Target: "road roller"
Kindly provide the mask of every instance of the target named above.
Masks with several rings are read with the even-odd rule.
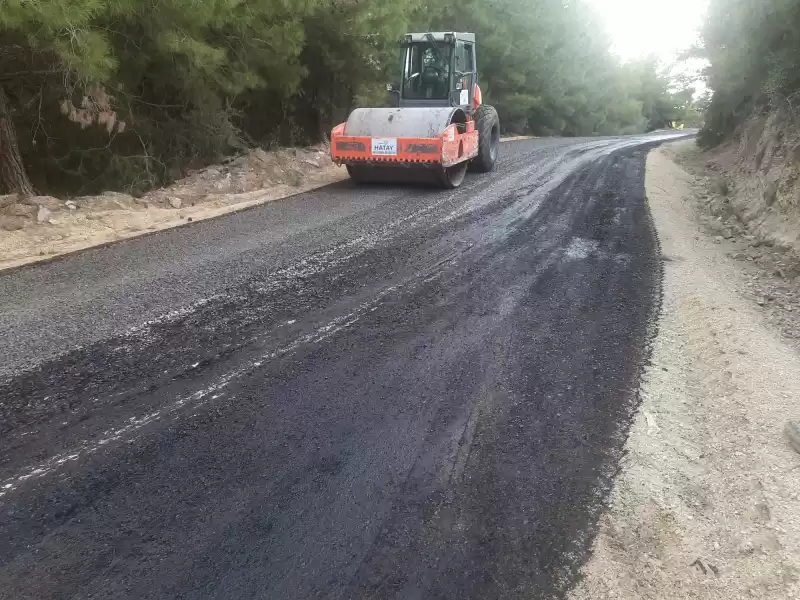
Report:
[[[356,108],[345,122],[334,127],[331,134],[331,155],[334,162],[345,166],[351,178],[359,183],[378,182],[426,182],[450,189],[458,187],[463,181],[467,171],[490,172],[498,159],[500,124],[496,109],[482,102],[478,78],[475,37],[473,33],[442,32],[406,33],[402,43],[402,63],[400,85],[388,85],[387,89],[395,96],[397,106],[390,108]]]

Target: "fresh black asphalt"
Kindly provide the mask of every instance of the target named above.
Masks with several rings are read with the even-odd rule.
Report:
[[[418,187],[355,187],[349,181],[231,215],[0,275],[0,599],[93,598],[388,598],[417,599],[563,598],[590,552],[593,534],[622,454],[660,301],[660,256],[644,193],[644,158],[657,137],[514,141],[504,144],[498,169],[490,175],[470,175],[460,189],[448,192]]]

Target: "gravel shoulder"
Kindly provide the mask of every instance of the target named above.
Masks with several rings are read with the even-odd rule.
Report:
[[[0,271],[49,260],[90,248],[102,246],[203,220],[207,220],[304,193],[347,179],[347,171],[331,162],[328,147],[321,145],[304,148],[288,148],[266,151],[260,149],[196,171],[167,187],[153,190],[139,199],[127,194],[113,192],[70,199],[59,199],[47,195],[20,200],[15,194],[0,197]],[[509,136],[502,139],[503,143],[537,139],[533,136]]]
[[[256,149],[246,154],[194,172],[167,187],[153,190],[138,199],[124,193],[108,192],[100,195],[63,199],[46,196],[18,199],[16,195],[0,196],[0,271],[55,258],[75,252],[217,217],[316,189],[347,178],[347,172],[333,164],[324,145],[306,148],[270,150]]]
[[[616,482],[610,509],[602,519],[592,557],[583,570],[584,580],[571,596],[573,600],[609,598],[775,598],[800,598],[800,458],[781,435],[785,420],[800,418],[800,355],[792,331],[797,329],[796,318],[792,321],[791,296],[776,304],[775,285],[790,287],[793,283],[767,270],[777,258],[767,256],[758,261],[740,255],[747,239],[726,239],[709,230],[698,203],[700,182],[671,159],[686,142],[652,151],[647,161],[646,191],[662,248],[664,269],[662,310],[651,361],[641,387],[641,406],[627,441],[627,454]]]

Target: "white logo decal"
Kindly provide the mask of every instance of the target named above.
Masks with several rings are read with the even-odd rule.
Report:
[[[397,155],[397,138],[373,138],[371,146],[372,154],[374,155],[393,156]]]

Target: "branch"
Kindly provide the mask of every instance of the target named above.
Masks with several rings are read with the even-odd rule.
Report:
[[[62,70],[55,70],[48,69],[44,70],[36,70],[32,71],[28,70],[9,73],[0,73],[0,80],[5,79],[12,79],[20,77],[36,75],[48,75],[59,74],[63,72]]]

